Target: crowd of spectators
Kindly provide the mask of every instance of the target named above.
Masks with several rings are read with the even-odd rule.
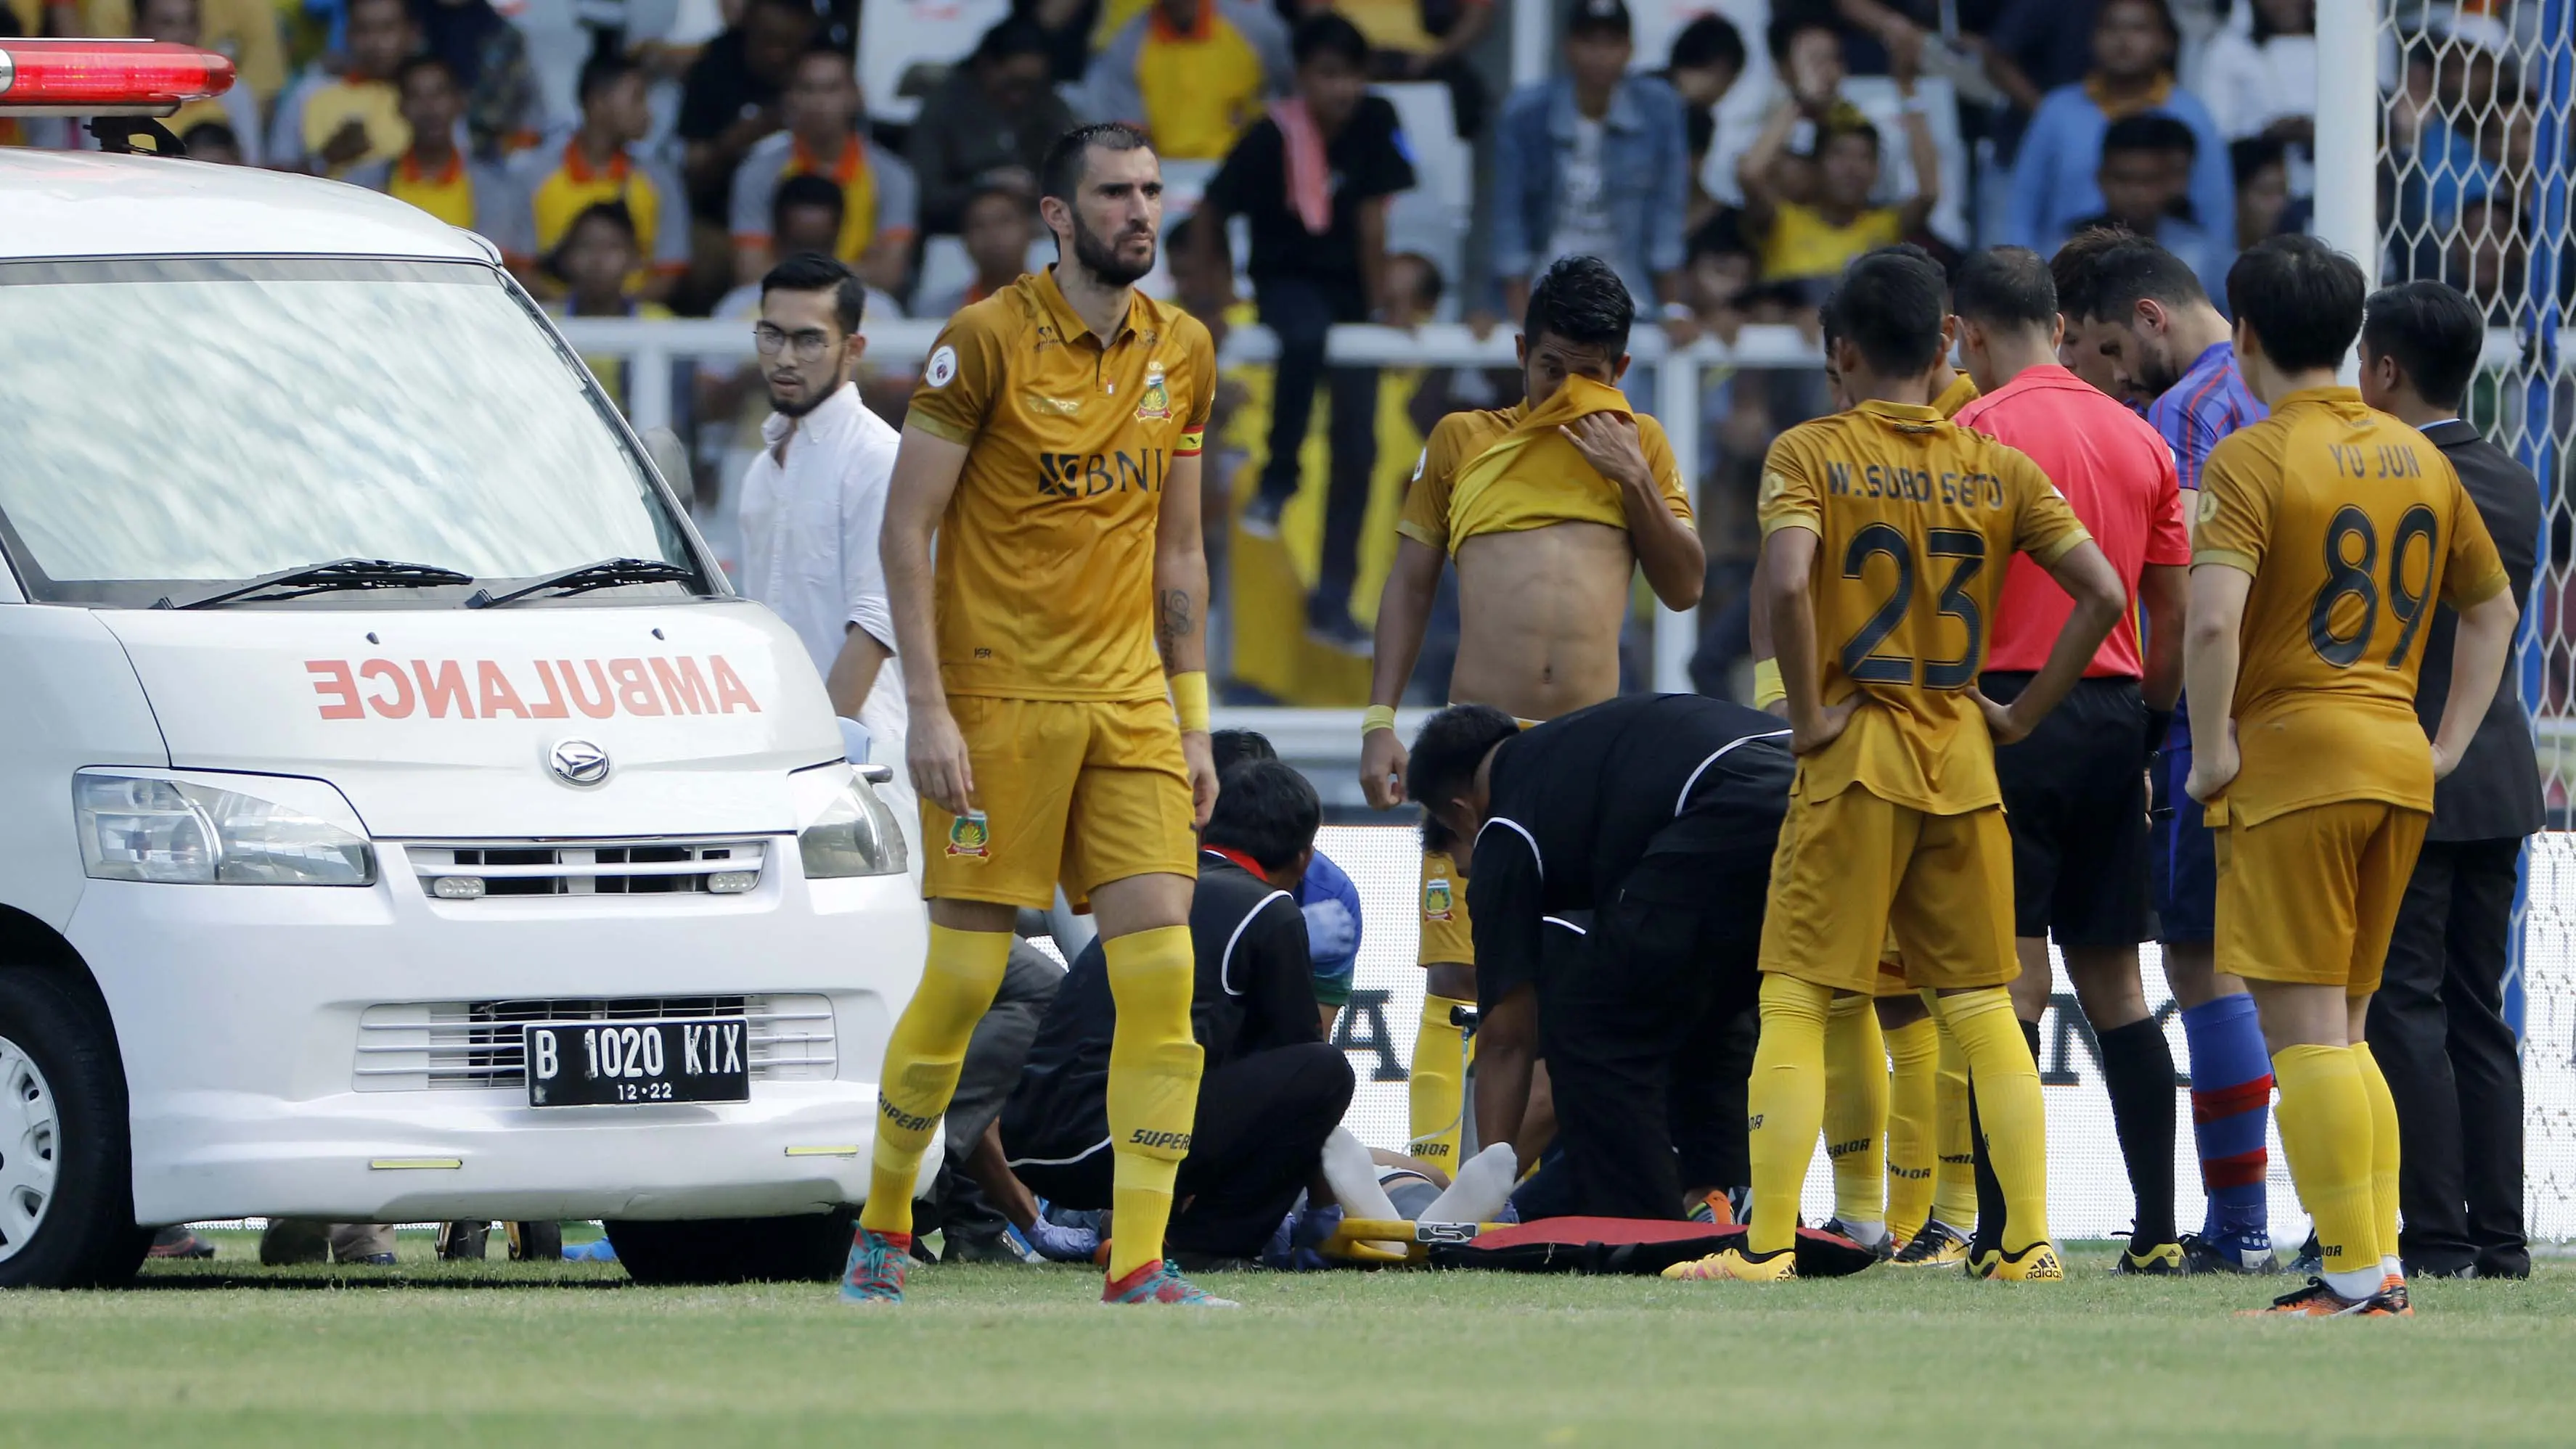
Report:
[[[1495,0],[1010,0],[978,38],[903,67],[908,124],[861,92],[863,48],[911,42],[864,33],[860,0],[391,0],[0,0],[0,34],[135,34],[218,48],[237,60],[241,86],[166,121],[193,157],[323,174],[386,192],[490,237],[533,292],[570,315],[739,315],[742,287],[782,254],[818,242],[868,281],[871,317],[940,317],[1004,284],[1033,258],[1036,165],[1048,140],[1079,119],[1130,119],[1148,128],[1174,175],[1174,228],[1192,208],[1234,222],[1167,249],[1170,287],[1218,330],[1254,314],[1282,341],[1259,441],[1242,462],[1241,520],[1258,537],[1311,485],[1324,503],[1306,626],[1336,648],[1365,648],[1365,621],[1351,617],[1382,448],[1377,372],[1325,366],[1324,329],[1335,322],[1418,320],[1422,289],[1481,332],[1516,321],[1533,275],[1569,253],[1603,256],[1674,343],[1769,322],[1815,330],[1815,306],[1852,256],[1901,239],[1944,259],[2001,242],[2050,252],[2081,229],[2108,225],[2153,238],[2191,265],[2215,298],[2238,251],[2311,216],[2315,0],[1732,0],[1631,13],[1629,0],[1562,0],[1549,76],[1507,89]],[[2530,266],[2539,77],[2523,65],[2535,0],[2400,0],[2383,198],[2391,273],[2451,280],[2509,326]],[[1707,405],[1708,478],[1733,480],[1778,430],[1823,407],[1814,380],[1716,376]],[[1404,195],[1448,173],[1434,152],[1479,178],[1447,251],[1399,233]],[[1454,135],[1433,136],[1373,86],[1436,82]],[[0,118],[0,143],[89,145],[67,122]],[[722,378],[703,378],[691,404],[703,419],[729,416]],[[1722,498],[1702,516],[1719,533],[1740,513]],[[899,385],[869,389],[880,410],[899,406]]]

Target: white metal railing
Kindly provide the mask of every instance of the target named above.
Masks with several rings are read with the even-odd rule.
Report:
[[[1701,439],[1699,412],[1705,374],[1711,368],[1784,368],[1820,366],[1820,352],[1794,326],[1746,326],[1731,346],[1709,338],[1675,354],[1655,326],[1641,323],[1630,341],[1634,365],[1652,370],[1652,414],[1670,421],[1666,435],[1695,510],[1700,507]],[[668,424],[673,416],[672,363],[687,359],[738,360],[752,356],[751,328],[741,320],[584,318],[556,320],[570,346],[584,355],[623,358],[629,418],[639,432]],[[1333,363],[1381,366],[1514,367],[1513,333],[1499,328],[1481,339],[1465,326],[1441,323],[1410,330],[1371,325],[1333,327],[1327,353]],[[1688,691],[1688,666],[1698,640],[1697,612],[1658,609],[1654,620],[1651,681],[1658,691]],[[870,362],[909,365],[928,357],[943,324],[926,320],[873,323],[865,328]],[[1230,330],[1219,355],[1223,364],[1264,362],[1276,358],[1276,341],[1264,328],[1248,327]]]

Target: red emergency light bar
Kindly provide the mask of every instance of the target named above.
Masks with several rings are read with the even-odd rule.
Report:
[[[185,102],[219,96],[235,82],[234,62],[220,54],[163,41],[98,39],[0,40],[0,115],[169,115]]]

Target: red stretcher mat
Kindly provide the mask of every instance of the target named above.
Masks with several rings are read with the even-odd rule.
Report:
[[[1691,1261],[1739,1244],[1745,1229],[1740,1225],[1715,1226],[1707,1223],[1568,1216],[1482,1230],[1469,1242],[1432,1244],[1428,1260],[1434,1267],[1492,1269],[1526,1272],[1653,1275],[1674,1263]],[[1830,1278],[1858,1273],[1876,1261],[1875,1254],[1842,1237],[1802,1227],[1795,1247],[1801,1277]]]

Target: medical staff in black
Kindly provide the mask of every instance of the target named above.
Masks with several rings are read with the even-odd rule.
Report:
[[[1487,1086],[1502,1100],[1528,1078],[1528,1063],[1496,1060],[1495,1042],[1528,1036],[1508,1029],[1517,1013],[1531,1013],[1549,1075],[1568,1185],[1548,1210],[1645,1219],[1681,1218],[1686,1197],[1743,1180],[1745,1061],[1725,1068],[1724,1029],[1758,1000],[1757,956],[1771,861],[1795,768],[1783,722],[1759,711],[1696,695],[1625,696],[1525,730],[1490,706],[1453,706],[1428,720],[1411,752],[1407,788],[1461,844],[1454,861],[1467,880],[1481,997],[1478,1124],[1488,1123]],[[1591,927],[1575,949],[1552,949],[1566,922],[1590,911]]]
[[[1305,923],[1292,895],[1313,853],[1321,802],[1303,776],[1277,760],[1259,760],[1227,770],[1207,828],[1190,920],[1196,960],[1191,1026],[1204,1056],[1189,1153],[1180,1166],[1167,1245],[1184,1267],[1201,1267],[1210,1259],[1250,1259],[1262,1250],[1302,1191],[1319,1178],[1321,1145],[1346,1112],[1355,1081],[1345,1056],[1322,1038]],[[1040,1196],[1075,1209],[1109,1209],[1113,1190],[1106,1097],[1116,1010],[1101,949],[1095,941],[1076,957],[1057,992],[999,1122],[1002,1143],[1011,1171]]]

